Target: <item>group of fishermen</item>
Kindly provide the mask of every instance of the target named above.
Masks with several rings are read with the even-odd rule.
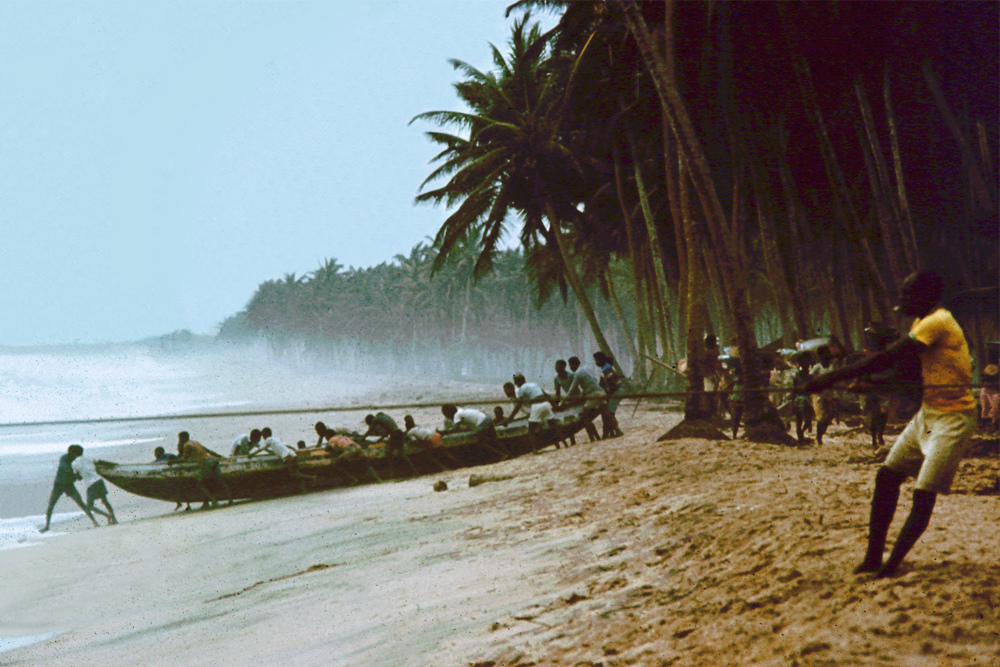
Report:
[[[611,358],[600,352],[593,354],[598,371],[583,365],[576,356],[555,363],[554,397],[518,373],[502,388],[514,405],[506,417],[502,407],[497,406],[492,417],[475,408],[445,404],[441,409],[445,424],[440,428],[417,425],[411,414],[404,416],[404,429],[388,414],[381,412],[365,416],[365,433],[329,427],[321,421],[313,426],[318,440],[312,447],[325,449],[331,459],[330,464],[355,484],[361,483],[363,476],[374,482],[383,481],[368,459],[373,447],[384,447],[381,454],[389,459],[391,476],[395,477],[397,461],[402,462],[413,476],[420,473],[407,455],[407,447],[428,453],[427,459],[444,471],[462,466],[442,445],[442,435],[469,430],[476,435],[476,445],[497,460],[503,460],[512,455],[498,435],[496,427],[507,425],[524,410],[528,418],[528,434],[532,451],[536,454],[549,445],[575,444],[573,429],[567,430],[556,416],[556,409],[582,405],[580,417],[591,441],[622,435],[615,415],[622,383]],[[229,485],[219,469],[223,458],[256,456],[269,453],[278,457],[290,480],[297,482],[304,493],[317,477],[300,471],[297,450],[308,448],[303,439],[294,447],[285,443],[266,427],[236,436],[224,457],[192,439],[186,430],[178,434],[177,454],[167,453],[162,446],[155,449],[155,462],[168,464],[197,463],[195,483],[208,500],[202,506],[202,510],[218,506],[218,490],[232,505],[233,498]],[[598,435],[594,422],[600,415],[604,434]],[[185,504],[178,502],[175,511]]]
[[[329,429],[322,422],[316,423],[317,446],[326,448],[337,462],[356,463],[364,459],[363,450],[374,444],[385,444],[384,455],[389,457],[394,475],[397,458],[415,475],[419,473],[406,453],[408,447],[428,452],[428,459],[444,471],[461,465],[445,448],[441,448],[442,436],[461,431],[473,431],[477,447],[500,461],[511,455],[495,428],[511,423],[523,411],[527,414],[528,434],[531,450],[536,454],[552,443],[557,448],[575,443],[574,429],[566,429],[556,414],[558,410],[582,405],[579,418],[592,441],[601,439],[594,425],[595,418],[601,416],[604,438],[616,437],[622,434],[615,415],[622,383],[610,357],[598,351],[594,356],[599,372],[584,366],[576,356],[555,363],[554,398],[537,383],[527,382],[523,374],[517,373],[503,387],[504,394],[514,402],[508,415],[501,406],[496,406],[492,416],[476,408],[445,404],[440,409],[445,422],[441,428],[417,425],[411,415],[404,416],[404,428],[400,428],[395,419],[383,412],[367,415],[365,419],[368,429],[364,434]],[[379,482],[377,473],[367,464],[369,474]]]
[[[905,416],[913,415],[919,404],[919,375],[905,378],[906,369],[891,369],[868,376],[845,389],[831,388],[812,394],[805,390],[810,380],[819,375],[864,360],[884,351],[898,336],[893,330],[875,321],[865,328],[864,351],[849,353],[834,335],[796,343],[795,349],[763,354],[762,361],[770,375],[769,380],[772,400],[778,411],[794,422],[798,442],[803,445],[811,442],[805,435],[815,429],[815,444],[822,445],[825,434],[834,421],[852,414],[863,415],[874,451],[884,446],[884,433],[890,413]],[[709,335],[705,340],[707,353],[702,369],[705,380],[709,413],[728,413],[733,439],[737,438],[743,415],[745,381],[740,354],[734,343],[724,354],[719,354],[715,336]]]

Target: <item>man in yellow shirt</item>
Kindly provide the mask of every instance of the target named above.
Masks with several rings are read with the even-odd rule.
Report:
[[[920,409],[897,439],[876,477],[871,508],[867,554],[854,573],[875,572],[877,578],[892,577],[905,556],[927,527],[938,493],[947,493],[967,446],[975,421],[975,402],[969,387],[971,383],[971,358],[963,332],[951,313],[941,306],[943,280],[934,271],[921,271],[907,277],[900,289],[899,312],[916,318],[909,335],[882,352],[854,365],[819,376],[808,383],[807,391],[818,392],[840,381],[886,370],[896,364],[913,363],[918,356],[922,374],[923,400]],[[896,509],[901,483],[910,475],[916,476],[912,507],[887,561],[882,560],[887,533]]]

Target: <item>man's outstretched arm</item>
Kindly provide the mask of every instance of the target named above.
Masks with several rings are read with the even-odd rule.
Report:
[[[843,368],[819,375],[809,380],[804,387],[805,392],[817,393],[826,389],[838,382],[876,373],[890,369],[896,364],[916,364],[917,354],[926,350],[927,346],[911,337],[906,336],[888,347],[885,351],[879,353],[869,358]]]

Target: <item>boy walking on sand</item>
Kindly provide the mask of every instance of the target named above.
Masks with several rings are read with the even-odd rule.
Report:
[[[73,461],[83,454],[82,446],[75,444],[68,447],[67,454],[61,455],[46,513],[45,526],[38,531],[44,533],[50,529],[51,516],[58,500],[64,494],[71,498],[90,519],[97,528],[99,525],[91,512],[84,503],[74,485],[77,475],[72,466]]]
[[[820,376],[808,382],[807,391],[819,392],[839,381],[886,370],[894,364],[913,364],[914,353],[919,356],[924,391],[922,405],[896,441],[883,465],[877,472],[871,507],[867,553],[855,573],[875,572],[877,578],[893,577],[899,565],[928,525],[938,493],[947,493],[975,423],[975,402],[969,387],[971,380],[971,358],[964,334],[950,312],[941,306],[943,280],[934,271],[921,271],[907,277],[900,289],[899,312],[915,317],[909,336],[891,345],[884,351],[856,364]],[[887,533],[896,509],[901,484],[908,475],[917,475],[911,510],[896,540],[888,560],[883,563],[883,554]]]

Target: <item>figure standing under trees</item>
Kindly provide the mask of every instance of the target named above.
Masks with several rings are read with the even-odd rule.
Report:
[[[811,377],[808,358],[800,355],[798,359],[799,370],[793,379],[793,390],[792,403],[796,426],[796,437],[800,445],[806,444],[805,432],[812,430],[813,410],[808,394],[805,389]]]
[[[924,391],[921,407],[898,438],[876,476],[871,507],[867,553],[855,573],[875,572],[877,579],[894,576],[902,560],[927,528],[939,492],[947,494],[976,422],[975,401],[971,392],[971,357],[964,333],[950,312],[941,305],[943,282],[939,273],[925,270],[909,275],[899,289],[900,313],[916,318],[908,336],[891,345],[884,351],[853,365],[827,373],[810,381],[806,390],[816,393],[832,386],[837,382],[886,370],[896,364],[913,364],[913,354],[918,355]],[[888,530],[896,510],[901,483],[910,475],[917,476],[911,510],[896,540],[888,560],[883,563],[883,554]]]

